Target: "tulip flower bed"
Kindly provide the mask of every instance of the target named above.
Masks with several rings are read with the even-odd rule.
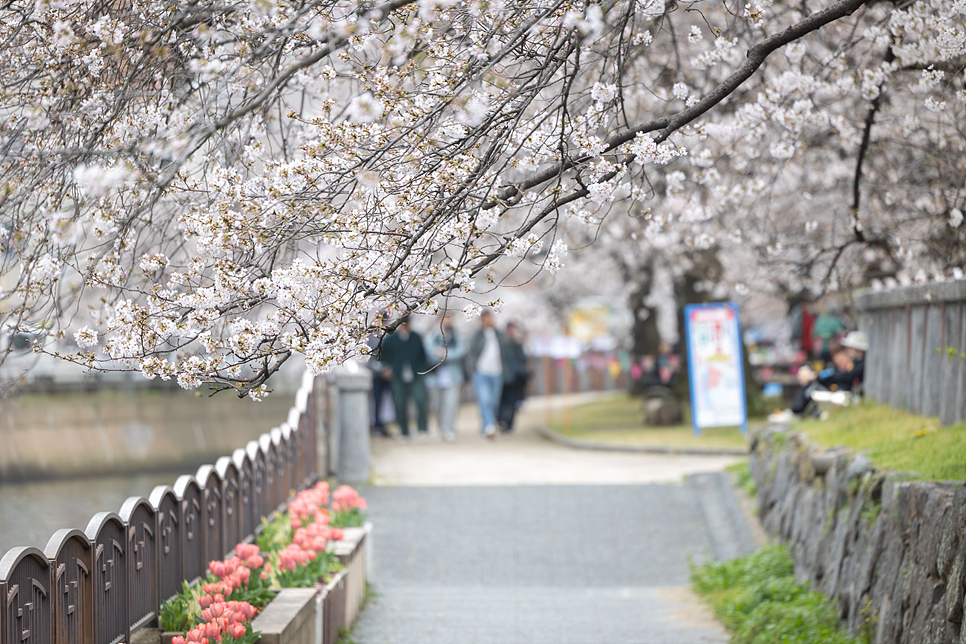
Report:
[[[365,500],[350,486],[341,486],[330,497],[328,484],[323,482],[299,493],[289,502],[286,513],[280,513],[270,521],[263,519],[263,528],[255,544],[237,544],[235,555],[223,561],[209,562],[209,575],[198,584],[189,587],[185,581],[182,592],[161,607],[161,626],[164,631],[185,633],[172,638],[171,644],[256,644],[261,634],[252,629],[252,619],[284,588],[323,587],[342,567],[337,557],[329,551],[329,542],[343,539],[342,527],[357,527],[364,523]]]
[[[330,525],[339,528],[362,527],[366,518],[363,512],[367,507],[365,500],[358,493],[355,489],[347,485],[342,485],[332,493],[332,513]]]

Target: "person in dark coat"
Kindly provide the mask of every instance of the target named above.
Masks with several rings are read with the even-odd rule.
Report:
[[[427,391],[425,381],[428,363],[421,335],[409,327],[408,318],[404,318],[395,331],[384,339],[382,349],[383,375],[390,379],[393,399],[398,423],[404,438],[409,437],[409,401],[415,403],[417,427],[421,437],[428,436]]]
[[[854,379],[852,391],[861,394],[864,377],[864,364],[865,354],[869,347],[869,342],[867,334],[861,331],[852,331],[841,341],[841,346],[846,348],[853,364],[852,370]]]
[[[799,375],[799,381],[802,386],[796,395],[791,407],[791,411],[796,414],[809,414],[817,411],[812,400],[812,395],[816,390],[827,391],[851,391],[861,385],[864,374],[864,361],[860,360],[857,365],[853,360],[847,347],[838,347],[833,352],[831,358],[835,367],[816,374],[805,367],[801,367]]]
[[[391,379],[384,377],[385,367],[373,352],[367,360],[367,367],[372,375],[372,421],[371,430],[373,434],[383,437],[389,436],[385,425],[393,419],[391,410],[387,409],[389,419],[385,418],[383,412],[383,402],[385,397],[391,395]],[[379,334],[371,334],[367,340],[367,344],[370,350],[374,352],[378,346]]]
[[[518,326],[511,322],[506,325],[506,335],[508,355],[507,364],[507,371],[504,375],[503,385],[498,414],[498,421],[501,431],[508,434],[512,432],[516,413],[522,405],[524,399],[529,378],[526,353],[519,337],[520,333]]]

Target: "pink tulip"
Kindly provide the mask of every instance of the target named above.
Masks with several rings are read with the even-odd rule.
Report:
[[[259,554],[259,547],[255,544],[251,544],[239,543],[235,548],[235,552],[238,557],[242,559],[246,559]]]
[[[211,561],[209,564],[209,568],[212,574],[219,578],[225,577],[226,571],[225,563],[220,561]]]
[[[204,635],[210,638],[216,638],[221,635],[221,630],[217,622],[210,622],[202,626],[204,629]]]

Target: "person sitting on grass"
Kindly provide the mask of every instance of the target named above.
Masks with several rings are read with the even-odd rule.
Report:
[[[797,375],[798,381],[801,386],[792,403],[791,411],[796,414],[819,416],[819,411],[812,399],[812,394],[816,391],[835,391],[851,392],[857,383],[861,383],[864,373],[864,362],[856,365],[846,347],[839,347],[834,350],[831,358],[835,368],[823,370],[817,374],[807,366],[800,368]]]

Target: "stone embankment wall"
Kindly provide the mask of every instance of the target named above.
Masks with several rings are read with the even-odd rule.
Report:
[[[876,471],[867,458],[841,449],[822,451],[805,443],[803,437],[772,428],[754,438],[750,467],[757,485],[760,516],[769,533],[788,543],[794,556],[797,578],[830,596],[853,637],[867,633],[875,644],[966,644],[963,604],[966,575],[966,489],[963,482],[933,483],[910,481],[906,475]]]

